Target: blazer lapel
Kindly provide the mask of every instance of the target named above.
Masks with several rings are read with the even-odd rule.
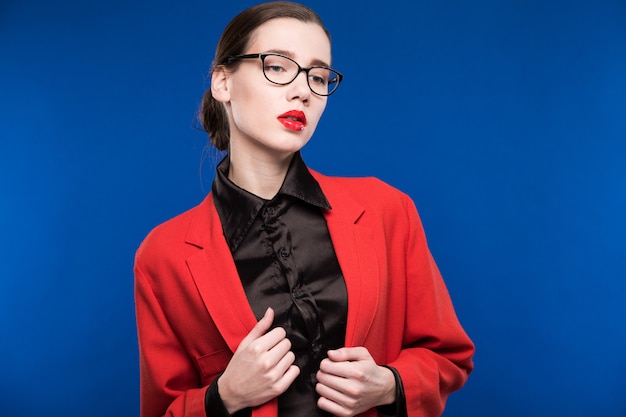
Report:
[[[256,319],[247,299],[232,257],[223,234],[221,224],[210,193],[192,220],[187,235],[187,242],[203,249],[187,259],[187,264],[206,307],[213,320],[232,352],[236,350],[240,342],[256,324]]]
[[[371,229],[358,222],[365,212],[361,204],[352,199],[340,185],[331,178],[322,176],[313,171],[333,209],[326,211],[325,216],[337,257],[345,279],[348,295],[348,311],[346,335],[346,346],[361,346],[364,342],[372,323],[377,307],[379,299],[379,278],[378,263]]]
[[[202,204],[192,220],[187,235],[187,242],[202,249],[187,259],[187,264],[204,303],[216,326],[232,352],[236,350],[241,341],[256,324],[256,319],[247,299],[232,257],[223,234],[221,224],[210,193]],[[333,209],[325,213],[330,235],[346,282],[348,297],[348,311],[346,339],[346,346],[359,346],[363,344],[371,325],[378,302],[379,289],[378,266],[370,229],[356,223],[364,212],[363,208],[345,195],[344,191],[331,181],[321,181],[321,185]],[[273,417],[277,415],[277,400],[275,399],[253,409],[253,417]]]
[[[204,303],[216,326],[232,352],[234,353],[243,338],[247,335],[257,322],[242,285],[233,259],[223,234],[221,224],[210,193],[191,222],[187,235],[187,243],[197,246],[203,249],[186,260],[188,266]],[[265,403],[252,409],[252,417],[276,417],[278,413],[277,397]]]
[[[370,328],[376,311],[379,299],[379,278],[378,263],[371,230],[358,222],[365,210],[360,204],[350,197],[337,181],[312,171],[322,188],[333,209],[324,212],[335,251],[345,279],[348,295],[348,311],[346,337],[346,346],[359,346],[363,344]],[[187,259],[187,264],[206,307],[229,347],[234,352],[241,341],[256,324],[256,319],[247,299],[233,260],[222,231],[221,225],[210,194],[202,204],[191,223],[187,237],[187,242],[201,248],[211,248],[199,252]]]

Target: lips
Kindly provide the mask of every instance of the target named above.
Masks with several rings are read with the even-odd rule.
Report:
[[[291,110],[281,115],[277,118],[287,129],[295,131],[303,131],[307,124],[306,121],[306,116],[302,111],[296,110]]]

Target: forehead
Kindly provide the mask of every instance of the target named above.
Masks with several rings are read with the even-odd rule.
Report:
[[[330,40],[322,27],[316,23],[304,22],[291,18],[278,18],[267,21],[257,28],[252,34],[246,53],[255,53],[275,51],[287,52],[289,56],[296,60],[301,61],[301,66],[313,61],[322,61],[330,64],[331,58],[331,49]]]

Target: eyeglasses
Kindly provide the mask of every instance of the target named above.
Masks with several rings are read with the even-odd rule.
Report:
[[[310,89],[313,93],[322,96],[328,96],[335,92],[343,78],[342,74],[330,68],[323,66],[314,66],[307,68],[303,68],[291,58],[279,54],[271,53],[260,53],[256,54],[248,54],[228,57],[222,62],[223,66],[242,59],[253,59],[260,58],[264,75],[267,80],[275,84],[282,85],[287,85],[294,81],[303,70],[307,76],[307,82]]]

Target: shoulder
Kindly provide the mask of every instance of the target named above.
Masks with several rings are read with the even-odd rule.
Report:
[[[425,245],[425,235],[420,217],[415,204],[409,195],[395,187],[375,177],[363,177],[359,178],[326,176],[315,172],[313,174],[318,181],[332,208],[326,215],[327,221],[332,222],[337,220],[351,222],[369,228],[375,236],[383,236],[386,242],[403,242],[407,246],[410,239],[419,239]]]
[[[148,263],[158,259],[163,259],[173,254],[178,253],[187,246],[189,232],[192,224],[200,218],[208,217],[210,201],[210,196],[207,196],[200,204],[161,223],[156,226],[148,233],[139,246],[136,253],[136,261],[144,260]]]
[[[412,205],[412,200],[407,194],[395,187],[375,177],[348,177],[328,176],[315,171],[311,170],[312,174],[320,184],[329,199],[334,200],[338,197],[351,198],[366,206],[376,205],[377,206]]]

